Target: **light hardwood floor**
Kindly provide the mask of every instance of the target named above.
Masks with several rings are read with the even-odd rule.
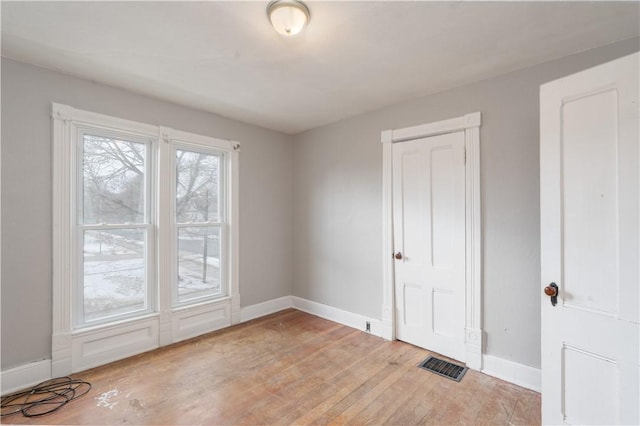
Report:
[[[291,424],[376,424],[402,425],[425,424],[540,424],[540,394],[473,371],[468,371],[460,384],[418,368],[417,364],[429,355],[428,351],[400,342],[389,342],[366,333],[295,310],[289,310],[74,375],[93,384],[93,389],[86,395],[68,404],[56,413],[39,418],[25,418],[18,414],[2,419],[3,423],[28,424],[146,425]]]

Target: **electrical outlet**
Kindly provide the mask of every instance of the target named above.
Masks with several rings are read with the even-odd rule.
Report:
[[[366,321],[366,326],[365,331],[367,332],[371,332],[370,322],[368,321]]]

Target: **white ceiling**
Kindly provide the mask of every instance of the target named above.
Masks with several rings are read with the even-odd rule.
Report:
[[[361,2],[307,2],[312,15],[309,27],[299,36],[284,39],[271,28],[266,15],[266,2],[9,2],[1,2],[2,55],[11,58],[135,91],[283,132],[296,133],[368,111],[523,68],[605,44],[640,35],[639,2],[411,2],[389,1]]]

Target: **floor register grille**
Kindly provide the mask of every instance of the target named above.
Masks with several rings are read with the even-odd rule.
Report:
[[[444,360],[429,355],[424,361],[419,364],[419,367],[426,370],[455,381],[460,382],[468,369],[467,367],[460,366]]]

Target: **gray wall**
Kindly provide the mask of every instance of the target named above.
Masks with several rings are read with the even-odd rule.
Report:
[[[487,353],[535,367],[540,366],[540,294],[538,128],[538,87],[542,83],[638,50],[640,41],[633,39],[478,83],[362,115],[292,137],[202,112],[2,58],[2,317],[2,370],[51,356],[51,141],[49,103],[54,101],[97,112],[241,142],[241,286],[242,307],[291,294],[374,318],[381,318],[381,181],[382,177],[380,131],[460,116],[471,111],[483,112],[481,133],[483,228],[484,329],[488,332]]]
[[[51,138],[50,102],[55,101],[83,109],[152,124],[160,124],[178,129],[219,138],[237,140],[243,144],[240,159],[240,246],[241,258],[240,281],[241,303],[245,306],[291,294],[292,286],[292,207],[291,202],[292,166],[291,137],[203,112],[141,96],[115,88],[60,74],[3,58],[1,72],[2,118],[2,224],[1,353],[3,370],[32,361],[51,358],[52,281]]]
[[[481,185],[483,237],[483,327],[487,334],[486,353],[534,367],[540,367],[540,291],[539,150],[539,86],[543,83],[639,50],[639,39],[633,39],[589,51],[478,83],[404,103],[306,132],[296,136],[293,147],[294,209],[294,295],[371,317],[381,318],[382,293],[381,266],[382,150],[379,133],[384,129],[404,127],[446,119],[477,111],[482,113],[481,142]]]

